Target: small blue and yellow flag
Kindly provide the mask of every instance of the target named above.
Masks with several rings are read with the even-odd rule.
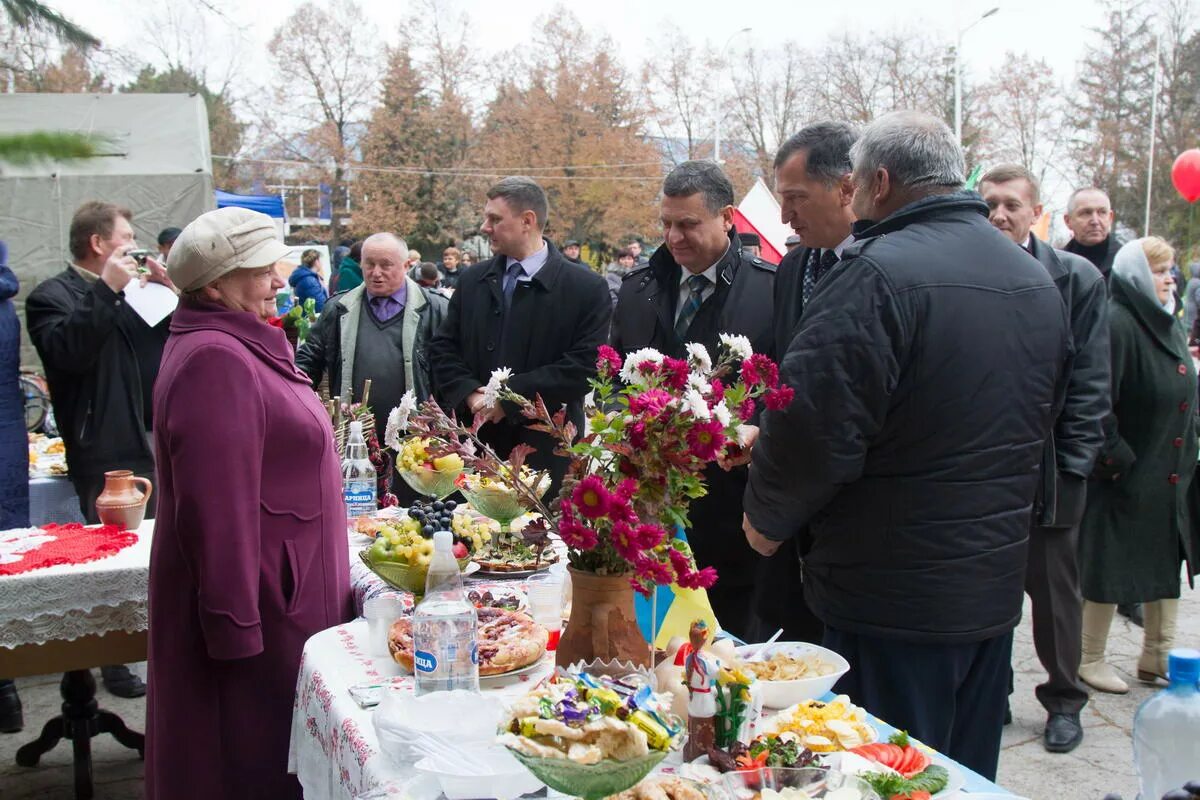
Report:
[[[697,619],[704,619],[714,633],[720,626],[704,589],[686,589],[671,585],[657,587],[656,593],[648,598],[639,593],[635,593],[635,608],[639,626],[644,637],[658,648],[665,648],[670,639],[677,636],[687,640],[691,624]],[[686,541],[686,534],[678,527],[675,534]]]

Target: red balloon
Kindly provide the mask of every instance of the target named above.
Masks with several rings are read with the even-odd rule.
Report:
[[[1179,155],[1172,166],[1171,175],[1173,184],[1182,197],[1191,204],[1200,198],[1200,149],[1189,149]]]

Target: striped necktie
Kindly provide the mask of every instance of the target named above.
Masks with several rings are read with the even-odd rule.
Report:
[[[688,278],[689,295],[685,304],[680,312],[675,325],[675,332],[680,341],[686,341],[687,334],[691,323],[703,302],[703,293],[711,283],[705,275],[693,275]]]

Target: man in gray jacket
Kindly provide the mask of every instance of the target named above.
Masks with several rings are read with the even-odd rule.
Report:
[[[1042,742],[1049,752],[1070,752],[1084,738],[1079,715],[1089,696],[1078,678],[1081,654],[1082,599],[1080,593],[1077,549],[1079,526],[1085,504],[1086,482],[1105,440],[1101,422],[1111,408],[1107,291],[1100,271],[1083,257],[1054,249],[1031,234],[1032,224],[1043,215],[1037,180],[1020,165],[1000,165],[983,176],[979,189],[989,209],[989,220],[1003,234],[1038,259],[1058,287],[1069,314],[1074,348],[1074,361],[1067,376],[1064,406],[1043,451],[1042,480],[1035,502],[1026,575],[1026,590],[1032,601],[1035,650],[1049,677],[1035,692],[1049,715]]]

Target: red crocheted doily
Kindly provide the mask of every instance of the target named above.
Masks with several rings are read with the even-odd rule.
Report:
[[[113,555],[135,543],[138,537],[136,532],[124,530],[112,525],[105,525],[97,527],[86,527],[77,523],[70,523],[65,525],[50,524],[42,526],[43,530],[53,534],[56,538],[24,553],[20,559],[12,563],[0,564],[0,576],[12,575],[63,564],[79,564],[97,560]]]

